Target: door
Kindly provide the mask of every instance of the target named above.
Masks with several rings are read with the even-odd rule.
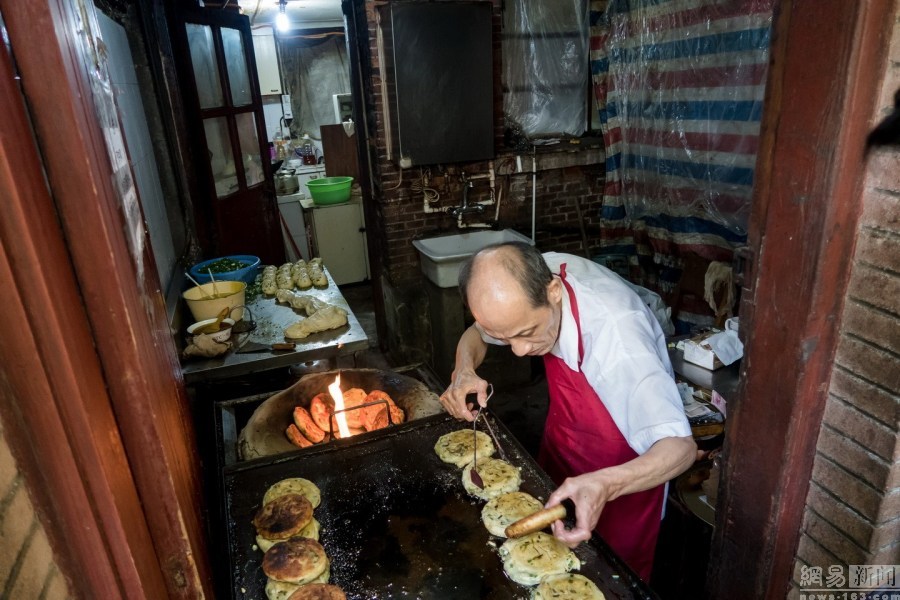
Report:
[[[248,18],[228,11],[182,7],[175,10],[170,26],[178,73],[196,171],[187,175],[191,186],[198,237],[207,257],[230,254],[255,254],[267,263],[279,264],[285,260],[267,143],[250,27]]]

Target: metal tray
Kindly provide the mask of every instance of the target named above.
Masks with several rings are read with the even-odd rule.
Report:
[[[439,415],[276,457],[238,463],[224,469],[226,521],[234,599],[264,600],[266,578],[261,568],[262,553],[255,548],[255,532],[252,522],[267,487],[287,477],[304,477],[317,483],[323,499],[314,516],[321,524],[321,540],[332,562],[331,579],[351,600],[405,598],[456,600],[529,598],[530,590],[506,578],[496,549],[504,540],[490,536],[479,518],[484,503],[468,496],[461,485],[461,470],[439,460],[432,449],[439,436],[465,426],[447,415]],[[612,553],[596,535],[591,541],[575,550],[582,563],[581,573],[593,580],[609,598],[656,598],[646,585]],[[522,488],[544,502],[554,485],[500,422],[491,419],[500,442],[512,462],[522,468]]]

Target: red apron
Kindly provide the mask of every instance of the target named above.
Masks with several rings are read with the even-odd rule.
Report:
[[[579,371],[572,371],[561,358],[548,353],[543,356],[549,388],[550,405],[539,453],[538,462],[558,485],[566,478],[622,464],[639,456],[628,444],[595,391],[580,368],[584,355],[577,301],[570,284],[566,281],[565,264],[560,267],[560,276],[567,292],[578,331]],[[664,484],[644,491],[619,497],[605,505],[595,530],[624,561],[645,580],[649,579],[661,519],[664,496]]]

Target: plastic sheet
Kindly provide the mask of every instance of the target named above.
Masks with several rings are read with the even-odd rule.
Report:
[[[292,137],[298,138],[307,132],[314,140],[321,140],[320,125],[340,123],[334,113],[333,95],[350,91],[349,70],[344,39],[340,36],[308,39],[302,36],[288,37],[282,36],[279,41],[284,81],[291,96],[294,119],[290,128]]]
[[[655,218],[664,231],[658,236],[678,245],[735,245],[745,236],[749,214],[766,77],[773,0],[674,0],[662,3],[645,0],[612,0],[602,17],[603,33],[595,38],[592,64],[601,104],[605,104],[604,132],[608,149],[606,205],[621,206],[629,219]]]
[[[566,136],[580,136],[585,132],[587,124],[588,49],[587,0],[505,0],[503,17],[503,62],[504,110],[508,129],[516,136],[530,139]]]

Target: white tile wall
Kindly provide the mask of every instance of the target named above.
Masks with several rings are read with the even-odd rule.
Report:
[[[147,228],[151,239],[151,244],[163,289],[167,289],[172,277],[177,257],[166,212],[165,204],[139,87],[133,61],[124,28],[98,11],[98,18],[103,39],[108,51],[109,72],[135,180],[140,197]]]

